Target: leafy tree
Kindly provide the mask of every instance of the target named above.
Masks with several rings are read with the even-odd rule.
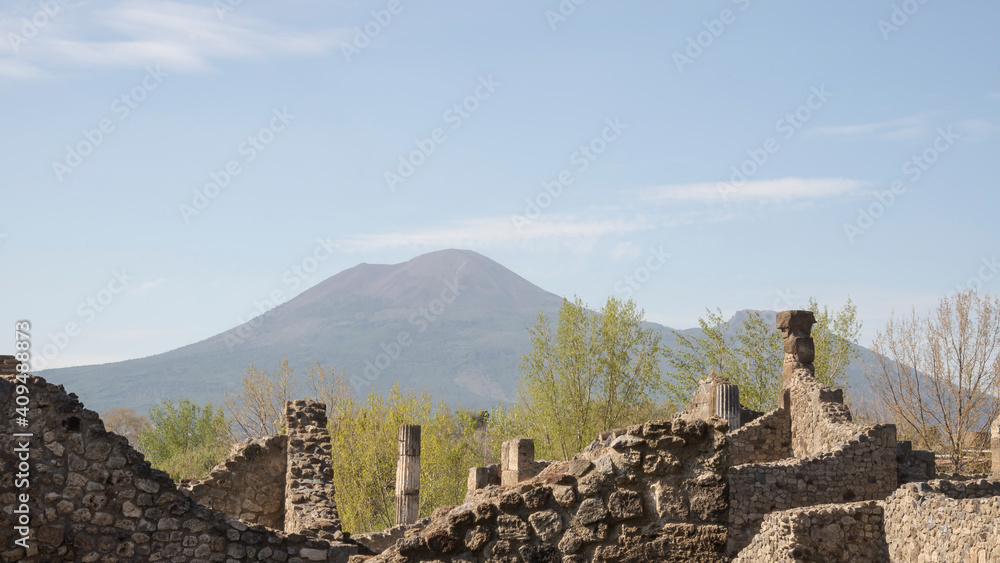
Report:
[[[149,425],[138,434],[140,447],[152,465],[169,473],[176,480],[203,477],[220,461],[224,459],[228,451],[229,426],[221,409],[214,409],[210,403],[200,406],[186,399],[180,399],[176,405],[167,398],[148,410]]]
[[[699,318],[700,335],[686,335],[675,332],[677,346],[666,353],[671,372],[666,384],[667,396],[676,404],[686,404],[700,379],[713,372],[740,387],[740,396],[742,405],[762,412],[774,408],[781,388],[781,370],[784,356],[780,331],[766,323],[759,313],[750,311],[735,333],[720,310],[715,311],[707,310],[706,318]],[[860,356],[856,343],[861,325],[856,316],[856,307],[849,298],[841,309],[831,312],[827,306],[821,307],[810,297],[809,308],[817,319],[812,331],[816,354],[813,369],[818,380],[827,386],[846,388],[846,370],[851,361]]]
[[[372,390],[364,404],[355,404],[352,398],[343,402],[343,406],[330,421],[333,462],[338,509],[345,528],[357,533],[381,530],[394,525],[395,489],[395,475],[398,452],[398,426],[405,424],[421,424],[421,457],[420,516],[427,516],[438,506],[460,504],[465,494],[468,469],[482,463],[480,442],[475,435],[480,426],[476,416],[453,412],[442,402],[435,409],[431,397],[426,393],[402,392],[397,384],[386,397]]]
[[[256,368],[252,362],[248,366],[246,372],[241,381],[240,390],[235,394],[225,393],[224,403],[233,426],[234,438],[263,437],[278,434],[281,429],[284,418],[284,405],[286,401],[293,400],[297,384],[293,368],[285,357],[273,373]]]
[[[876,365],[866,367],[866,375],[877,397],[875,410],[896,423],[902,435],[912,437],[919,447],[934,449],[948,457],[954,471],[965,471],[975,464],[984,464],[980,437],[987,435],[990,423],[1000,412],[1000,298],[970,289],[941,299],[933,312],[921,317],[914,308],[908,317],[892,315],[882,331],[878,332],[872,347],[876,357]]]
[[[610,297],[600,312],[589,312],[578,297],[572,302],[564,300],[560,310],[555,335],[551,332],[548,319],[540,312],[535,325],[529,329],[533,348],[522,360],[523,375],[519,391],[529,428],[541,456],[567,459],[582,449],[601,431],[644,420],[655,408],[653,394],[662,388],[659,360],[663,352],[659,334],[653,330],[642,328],[643,314],[631,299],[626,302]]]

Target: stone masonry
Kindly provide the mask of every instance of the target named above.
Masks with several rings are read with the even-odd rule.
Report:
[[[705,420],[680,415],[668,421],[653,421],[612,432],[613,438],[599,441],[570,461],[553,462],[536,476],[509,486],[490,485],[473,493],[463,505],[439,511],[443,514],[419,533],[402,538],[393,547],[372,558],[369,563],[439,562],[444,563],[469,562],[581,563],[585,561],[633,563],[650,562],[725,562],[727,499],[726,421],[716,418]]]
[[[330,452],[332,447],[327,429],[326,404],[310,401],[290,401],[285,404],[285,414],[288,439],[288,452],[285,491],[284,529],[289,532],[302,534],[338,542],[344,538],[336,508]]]
[[[345,562],[350,555],[358,552],[358,545],[325,541],[241,521],[197,503],[185,496],[167,474],[153,469],[121,436],[107,432],[96,412],[85,409],[76,396],[35,376],[1,375],[0,380],[0,476],[0,561],[31,563],[66,561],[91,563],[172,561],[194,563],[268,561],[303,563],[307,561]],[[27,411],[17,411],[19,396],[28,396]]]
[[[1000,416],[993,423],[991,427],[992,471],[992,479],[1000,481]]]

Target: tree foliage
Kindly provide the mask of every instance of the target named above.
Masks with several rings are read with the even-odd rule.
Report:
[[[646,418],[656,407],[652,397],[662,386],[659,362],[663,352],[659,335],[654,330],[642,328],[643,314],[631,299],[626,302],[610,297],[600,312],[588,311],[578,297],[572,302],[565,299],[559,312],[556,330],[553,335],[546,315],[539,313],[535,326],[529,329],[533,349],[522,360],[521,368],[523,373],[519,395],[529,424],[528,431],[536,441],[536,450],[541,456],[567,459],[585,447],[601,431],[626,425]]]
[[[293,368],[285,357],[273,372],[256,368],[252,362],[248,366],[246,372],[241,381],[240,390],[234,394],[225,393],[224,403],[232,424],[234,438],[263,437],[278,434],[281,429],[284,418],[284,403],[293,399],[297,386]]]
[[[381,530],[394,525],[395,489],[395,475],[398,452],[398,427],[404,424],[421,424],[421,438],[420,517],[428,516],[437,506],[460,504],[466,492],[468,468],[483,464],[482,443],[477,435],[483,421],[479,413],[454,412],[443,402],[434,407],[430,395],[400,390],[397,384],[385,397],[373,390],[363,404],[356,404],[353,399],[345,400],[330,419],[330,429],[333,454],[334,475],[339,513],[346,529],[357,533]]]
[[[706,317],[699,319],[700,335],[687,335],[674,331],[678,346],[666,352],[670,373],[666,385],[667,397],[676,404],[686,404],[700,380],[713,372],[739,386],[741,402],[744,406],[760,411],[767,411],[774,408],[780,390],[783,353],[780,331],[766,323],[759,313],[750,311],[738,328],[729,326],[720,309],[706,311]],[[827,306],[820,307],[811,297],[809,307],[816,317],[812,332],[816,353],[814,364],[816,379],[828,386],[846,388],[846,368],[859,354],[856,342],[861,326],[856,315],[856,307],[849,298],[841,309],[832,312]]]
[[[221,409],[214,409],[210,403],[200,406],[182,397],[176,405],[168,399],[149,409],[148,416],[150,424],[139,432],[139,444],[151,465],[169,473],[175,480],[204,477],[216,464],[224,459],[229,449],[229,425]]]
[[[989,425],[1000,413],[1000,297],[978,294],[977,290],[968,290],[941,299],[936,308],[925,316],[919,315],[914,308],[908,317],[892,315],[882,331],[878,332],[872,347],[876,357],[875,365],[866,367],[866,375],[876,395],[875,412],[897,423],[901,436],[911,438],[919,448],[933,449],[947,456],[954,471],[960,472],[968,469],[971,464],[983,463],[982,436],[988,436]]]

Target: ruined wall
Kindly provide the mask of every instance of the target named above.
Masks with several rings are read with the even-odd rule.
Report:
[[[804,458],[833,450],[837,446],[849,440],[859,432],[860,426],[853,423],[850,411],[843,403],[843,389],[832,389],[821,384],[809,370],[796,370],[789,380],[789,385],[784,392],[790,394],[792,429],[792,453],[794,457]]]
[[[781,460],[791,456],[791,418],[788,409],[778,408],[758,418],[729,434],[730,450],[730,465],[734,466],[750,463],[763,463]]]
[[[756,533],[767,514],[776,511],[822,504],[884,499],[896,489],[896,446],[895,427],[891,425],[877,425],[869,427],[858,427],[858,433],[851,440],[828,452],[804,459],[793,458],[764,464],[748,464],[730,468],[728,474],[730,487],[730,554],[743,548]]]
[[[419,533],[399,540],[393,548],[369,560],[370,563],[415,561],[466,562],[505,561],[576,563],[586,561],[648,562],[653,561],[727,562],[725,554],[728,491],[725,476],[727,461],[725,422],[717,418],[706,420],[677,416],[669,421],[655,421],[621,430],[605,447],[594,447],[567,462],[554,462],[537,476],[510,487],[491,486],[477,492],[469,502],[454,508]]]
[[[946,561],[958,563],[1000,562],[1000,481],[986,480],[954,482],[936,480],[931,482],[906,484],[882,503],[885,508],[885,535],[892,561]]]
[[[288,437],[285,486],[284,530],[330,540],[340,541],[344,538],[336,507],[331,454],[332,447],[327,429],[326,404],[302,400],[285,402],[286,429]]]
[[[830,504],[771,513],[764,521],[760,532],[746,548],[741,551],[733,563],[759,563],[829,562],[833,561],[878,563],[888,561],[888,550],[884,538],[883,521],[884,511],[877,501],[845,504]]]
[[[87,563],[120,561],[139,562],[167,561],[201,563],[212,561],[346,561],[349,554],[358,553],[355,545],[333,544],[230,519],[223,513],[196,504],[182,494],[164,472],[153,470],[122,436],[107,432],[97,414],[82,407],[75,394],[67,394],[62,386],[50,384],[40,377],[26,376],[20,389],[15,375],[0,376],[0,518],[0,560],[39,563],[61,560]],[[29,397],[28,411],[17,412],[17,396]]]
[[[228,516],[252,524],[261,524],[281,531],[284,524],[284,504],[287,436],[280,435],[264,438],[248,439],[234,445],[228,458],[216,466],[206,478],[185,482],[178,486],[179,492],[193,499],[195,503],[223,512]]]

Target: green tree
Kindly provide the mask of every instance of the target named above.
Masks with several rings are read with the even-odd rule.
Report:
[[[667,351],[667,362],[670,367],[670,376],[666,384],[668,398],[676,404],[687,404],[700,379],[713,372],[740,387],[741,405],[755,410],[767,411],[775,407],[780,388],[783,357],[782,340],[779,330],[765,322],[759,313],[751,311],[735,331],[724,318],[721,310],[714,311],[706,310],[706,317],[699,319],[700,335],[686,335],[675,332],[677,347]],[[831,311],[825,304],[822,308],[810,297],[809,308],[817,319],[812,331],[816,354],[813,371],[820,382],[831,387],[847,388],[846,371],[851,361],[860,356],[856,342],[862,324],[857,320],[856,307],[850,299],[839,310]]]
[[[221,409],[214,409],[210,403],[200,406],[182,397],[176,405],[168,399],[149,409],[147,414],[150,424],[139,432],[139,444],[151,465],[168,473],[176,480],[203,477],[220,461],[225,458],[229,447],[229,425]]]
[[[816,319],[812,332],[816,354],[814,365],[816,378],[822,383],[830,387],[848,389],[848,383],[846,379],[846,371],[849,364],[860,356],[857,340],[861,327],[861,322],[857,320],[857,308],[849,297],[842,308],[834,312],[830,311],[825,304],[821,309],[814,298],[809,298],[809,310],[813,312]]]
[[[640,421],[655,410],[654,394],[662,388],[659,362],[663,352],[658,332],[642,327],[643,315],[632,300],[626,302],[610,297],[600,312],[589,312],[578,297],[572,302],[564,300],[560,310],[555,335],[551,332],[548,319],[540,312],[535,325],[529,329],[533,349],[522,359],[521,367],[523,374],[519,394],[529,424],[527,430],[536,441],[539,456],[567,459],[585,447],[601,431]]]

